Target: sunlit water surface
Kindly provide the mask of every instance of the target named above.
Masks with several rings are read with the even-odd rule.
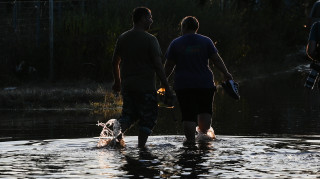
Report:
[[[14,141],[0,142],[0,178],[7,178],[107,178],[111,177],[116,178],[207,178],[213,177],[226,178],[273,178],[277,177],[286,178],[320,178],[320,136],[296,136],[289,138],[285,138],[226,136],[218,135],[216,140],[208,144],[197,144],[196,147],[184,147],[182,144],[183,140],[183,136],[173,136],[152,136],[148,142],[148,146],[147,150],[139,150],[137,147],[137,136],[125,136],[127,147],[123,149],[105,148],[97,148],[96,145],[98,140],[91,138],[18,141]]]

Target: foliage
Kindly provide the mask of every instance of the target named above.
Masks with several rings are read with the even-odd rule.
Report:
[[[63,110],[64,109],[74,109],[78,108],[89,109],[97,109],[97,107],[93,104],[98,103],[105,103],[105,107],[115,107],[115,105],[121,105],[117,103],[112,106],[111,101],[109,100],[114,100],[111,93],[106,93],[105,89],[106,87],[96,83],[88,82],[83,82],[75,84],[68,83],[54,84],[42,84],[38,86],[36,85],[13,88],[13,87],[1,90],[0,91],[0,108],[5,109],[46,109],[50,108]],[[104,101],[104,97],[106,97],[109,99]]]
[[[132,27],[131,12],[136,6],[145,6],[151,8],[154,21],[150,33],[154,34],[158,39],[164,53],[172,40],[179,36],[179,22],[185,16],[190,15],[195,16],[199,19],[200,25],[199,33],[210,37],[215,43],[221,55],[232,72],[244,76],[248,71],[252,71],[252,66],[265,70],[266,63],[279,64],[284,60],[287,54],[297,51],[297,47],[305,44],[307,33],[303,26],[305,18],[303,13],[304,7],[299,3],[294,3],[290,5],[284,5],[283,1],[269,3],[265,0],[257,7],[249,3],[239,3],[245,1],[191,0],[110,0],[106,1],[98,0],[85,1],[84,6],[72,4],[79,1],[65,1],[61,9],[62,13],[55,16],[54,31],[54,62],[55,80],[69,79],[78,80],[85,78],[89,78],[99,81],[112,80],[111,60],[114,47],[118,36]],[[49,47],[47,39],[43,41],[37,46],[27,38],[17,38],[19,46],[11,47],[19,49],[19,60],[26,59],[37,68],[41,77],[47,78],[49,62]],[[274,4],[279,5],[275,10]]]

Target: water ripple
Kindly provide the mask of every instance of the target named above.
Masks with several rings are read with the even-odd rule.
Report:
[[[294,136],[290,138],[285,138],[218,136],[218,140],[212,142],[207,144],[198,144],[194,147],[190,148],[182,146],[183,136],[152,136],[148,142],[148,148],[145,150],[140,150],[136,147],[137,143],[137,136],[126,136],[127,147],[124,149],[96,148],[97,140],[89,138],[71,139],[42,140],[24,141],[14,141],[0,142],[0,178],[40,178],[44,177],[55,178],[64,178],[68,177],[77,178],[135,178],[139,177],[150,178],[250,178],[315,178],[320,177],[320,155],[319,136]]]

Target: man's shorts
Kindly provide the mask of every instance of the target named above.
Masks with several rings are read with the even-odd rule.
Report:
[[[137,121],[139,121],[139,128],[140,132],[143,132],[149,135],[151,134],[157,120],[158,110],[157,94],[155,91],[151,92],[127,91],[129,92],[122,92],[123,101],[123,105],[121,117],[119,120],[121,126],[126,128],[125,130],[129,128]]]
[[[193,89],[185,89],[177,90],[175,91],[177,96],[178,101],[179,103],[182,116],[182,121],[189,121],[198,123],[197,122],[197,116],[198,114],[207,113],[212,115],[213,99],[216,89],[217,88],[195,88]]]

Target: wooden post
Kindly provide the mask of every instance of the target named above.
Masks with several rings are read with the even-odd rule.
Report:
[[[53,30],[54,30],[53,27],[54,20],[53,7],[54,5],[53,0],[49,0],[49,39],[50,55],[50,71],[49,78],[52,82],[54,78],[54,62],[53,43],[54,45]]]

